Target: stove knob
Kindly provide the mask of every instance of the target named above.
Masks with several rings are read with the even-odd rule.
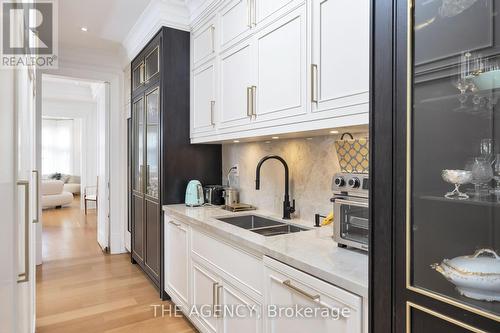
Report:
[[[360,182],[359,178],[355,177],[354,177],[350,179],[349,178],[348,184],[350,188],[359,188],[360,184]]]
[[[341,176],[337,176],[339,177],[336,177],[334,182],[337,187],[341,187],[345,186],[345,181],[343,177]]]

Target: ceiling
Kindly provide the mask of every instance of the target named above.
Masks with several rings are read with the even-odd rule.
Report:
[[[76,79],[44,74],[42,76],[42,85],[43,83],[42,96],[43,100],[66,101],[95,102],[95,89],[102,83],[94,81]]]
[[[61,46],[68,46],[80,48],[88,48],[114,50],[119,49],[120,45],[151,0],[62,0],[58,2],[59,20],[59,42]],[[87,27],[88,31],[84,33],[80,28]]]

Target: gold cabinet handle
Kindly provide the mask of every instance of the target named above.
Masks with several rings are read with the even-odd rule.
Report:
[[[252,4],[253,0],[247,0],[247,24],[248,28],[252,28]]]
[[[314,103],[318,103],[318,92],[317,88],[318,80],[318,65],[316,64],[312,64],[311,67],[311,101]]]
[[[210,109],[211,115],[210,113],[211,121],[211,125],[214,126],[215,126],[214,115],[215,105],[215,101],[211,101],[210,103],[211,103]]]
[[[220,303],[220,291],[223,287],[222,285],[218,285],[216,288],[217,302],[217,308],[214,314],[215,314],[216,319],[217,318],[221,317],[222,311]]]
[[[320,297],[320,295],[316,294],[317,295],[313,295],[293,285],[290,280],[287,280],[280,282],[288,288],[296,292],[309,299],[313,301],[319,301]]]
[[[175,221],[170,220],[169,223],[177,227],[181,227],[181,224],[179,223],[173,222]]]
[[[214,282],[213,285],[213,291],[212,289],[213,297],[213,312],[214,316],[216,316],[218,304],[218,288],[219,284],[218,282]]]
[[[253,105],[252,98],[253,100],[252,88],[253,87],[247,87],[247,116],[250,117],[252,116]]]
[[[36,205],[36,217],[37,218],[33,219],[33,223],[38,223],[40,220],[39,211],[40,213],[40,193],[39,191],[40,187],[39,172],[40,171],[36,170],[31,171],[35,174],[36,190],[36,194],[35,192],[36,197],[36,201],[35,199]]]
[[[256,91],[257,87],[256,86],[252,86],[251,88],[252,94],[251,113],[255,118],[257,116],[256,111]]]
[[[256,0],[250,0],[253,1],[253,26],[256,26]]]
[[[211,29],[212,39],[212,53],[215,53],[215,26],[213,25],[209,28]]]
[[[30,265],[29,260],[29,251],[30,247],[29,240],[29,229],[30,225],[29,212],[29,181],[25,180],[18,180],[16,184],[25,188],[25,197],[24,195],[25,207],[24,211],[25,217],[25,265],[23,273],[18,274],[18,278],[17,283],[23,283],[29,281],[29,269]]]

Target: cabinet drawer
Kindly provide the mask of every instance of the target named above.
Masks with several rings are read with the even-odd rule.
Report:
[[[283,316],[272,316],[273,312],[268,312],[269,316],[266,321],[267,332],[301,332],[308,331],[320,333],[339,332],[362,333],[362,298],[359,296],[327,283],[275,260],[264,257],[266,278],[265,301],[268,306],[291,307],[295,306],[318,309],[319,314],[306,319],[298,317],[290,318]],[[332,314],[327,317],[320,315],[323,310],[328,311]]]
[[[204,259],[244,286],[250,289],[258,295],[262,295],[263,285],[262,277],[263,270],[262,259],[241,250],[228,244],[222,242],[196,230],[192,231],[192,252]]]

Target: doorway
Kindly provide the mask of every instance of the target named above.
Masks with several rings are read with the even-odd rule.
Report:
[[[108,145],[109,130],[108,83],[71,77],[43,74],[41,81],[41,104],[42,108],[40,128],[41,191],[42,221],[37,244],[38,252],[37,264],[52,260],[93,253],[96,248],[106,252],[109,248],[109,198],[107,186],[109,175]]]

